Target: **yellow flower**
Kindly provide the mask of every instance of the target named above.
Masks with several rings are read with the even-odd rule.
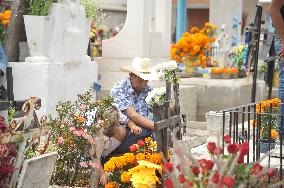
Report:
[[[113,161],[111,159],[106,163],[104,165],[104,171],[108,173],[113,171],[115,169],[115,165]]]
[[[131,179],[129,180],[131,181],[134,188],[150,188],[155,187],[155,186],[157,182],[160,183],[160,181],[158,177],[156,175],[156,169],[160,171],[161,171],[161,166],[153,164],[149,162],[145,161],[138,161],[139,165],[129,170],[128,173],[132,175]]]
[[[145,137],[145,143],[149,143],[153,140],[152,139],[151,137],[147,137],[146,139]]]
[[[136,156],[136,159],[137,161],[144,160],[146,159],[146,155],[142,153],[138,153]]]
[[[273,139],[277,139],[278,136],[278,132],[273,129],[271,131],[271,138]]]
[[[134,154],[132,153],[126,153],[123,155],[126,161],[126,163],[134,164],[133,163],[135,162],[135,158],[136,159]]]
[[[110,182],[104,186],[106,187],[104,188],[117,188],[118,186],[119,185],[115,182]]]
[[[127,183],[130,182],[131,174],[130,174],[127,172],[123,172],[121,175],[121,180],[123,183]]]

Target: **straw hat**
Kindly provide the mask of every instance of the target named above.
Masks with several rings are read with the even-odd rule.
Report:
[[[123,66],[122,65],[121,70],[126,72],[133,73],[138,76],[144,80],[157,80],[157,74],[155,74],[155,72],[151,70],[151,60],[148,58],[141,58],[137,57],[133,59],[131,65]]]

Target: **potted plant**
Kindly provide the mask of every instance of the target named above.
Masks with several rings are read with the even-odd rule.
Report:
[[[219,68],[212,68],[210,74],[210,78],[213,79],[222,79],[223,69]]]
[[[276,139],[278,138],[278,131],[277,133],[279,123],[278,118],[277,116],[272,114],[278,114],[279,112],[280,107],[281,103],[280,99],[276,98],[275,99],[267,100],[263,101],[260,103],[256,105],[256,112],[261,115],[260,116],[260,122],[257,122],[256,125],[260,124],[261,125],[260,130],[260,151],[261,153],[265,153],[269,151],[270,150],[275,148]],[[270,144],[270,149],[269,147]]]
[[[245,46],[241,45],[239,46],[234,48],[234,50],[230,55],[233,61],[233,66],[239,70],[238,75],[239,73],[239,78],[247,77],[246,76],[245,69],[246,59],[247,61],[248,48]]]
[[[227,68],[222,69],[224,70],[222,76],[223,79],[231,79],[231,74],[229,69]]]
[[[54,24],[54,18],[49,16],[47,16],[51,5],[53,1],[51,0],[28,0],[27,3],[27,15],[24,15],[24,20],[27,39],[28,46],[29,48],[29,52],[31,57],[36,56],[41,56],[45,57],[48,56],[50,41]]]

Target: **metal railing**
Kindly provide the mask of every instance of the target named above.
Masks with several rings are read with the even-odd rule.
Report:
[[[269,108],[270,109],[265,111],[265,113],[257,111],[257,105],[261,110],[263,103],[251,103],[251,104],[235,107],[228,109],[222,110],[223,116],[223,135],[229,134],[233,140],[233,142],[240,143],[245,142],[243,141],[248,140],[250,144],[250,151],[246,159],[246,163],[258,161],[263,155],[267,155],[267,168],[272,167],[271,162],[273,156],[273,162],[278,161],[280,165],[277,168],[279,167],[279,176],[282,180],[283,176],[282,172],[283,168],[282,160],[283,158],[283,147],[282,143],[283,135],[282,137],[283,130],[280,125],[283,125],[283,114],[273,113],[272,103]],[[269,133],[271,133],[272,127],[272,123],[275,123],[275,119],[277,121],[278,133],[279,149],[280,151],[279,156],[276,157],[273,152],[261,153],[260,149],[261,131],[262,127],[264,123],[268,123]],[[269,134],[268,142],[269,146],[269,151],[271,151],[273,142],[271,138],[271,134]],[[224,137],[222,143],[223,149],[225,146]]]

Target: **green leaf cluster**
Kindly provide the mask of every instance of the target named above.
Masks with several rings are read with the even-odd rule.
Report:
[[[30,15],[43,16],[47,16],[51,5],[53,2],[53,0],[27,0],[27,14]]]

